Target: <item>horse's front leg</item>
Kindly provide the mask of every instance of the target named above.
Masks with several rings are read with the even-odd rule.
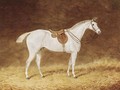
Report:
[[[77,58],[77,52],[72,52],[71,55],[72,69],[73,78],[74,77],[76,77],[75,74],[74,70],[76,58]]]
[[[70,76],[70,74],[69,73],[72,62],[71,61],[71,57],[70,57],[68,65],[67,75]]]

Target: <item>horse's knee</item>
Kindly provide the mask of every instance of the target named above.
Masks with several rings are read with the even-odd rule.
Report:
[[[72,63],[72,67],[76,66],[75,65],[75,63]]]

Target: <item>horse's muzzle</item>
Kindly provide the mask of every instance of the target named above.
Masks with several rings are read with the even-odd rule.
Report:
[[[98,31],[97,34],[100,35],[101,33],[101,31]]]

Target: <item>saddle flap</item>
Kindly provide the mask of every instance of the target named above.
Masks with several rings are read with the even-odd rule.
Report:
[[[62,44],[65,44],[68,40],[68,38],[66,34],[64,33],[63,33],[57,36],[59,37],[57,37],[58,41]]]
[[[68,38],[66,34],[65,33],[64,29],[58,31],[48,30],[51,32],[51,36],[54,38],[58,38],[57,39],[61,44],[65,44],[68,40]]]

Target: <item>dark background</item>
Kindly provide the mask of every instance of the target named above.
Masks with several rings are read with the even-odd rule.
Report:
[[[86,44],[84,43],[88,40],[93,36],[94,32],[90,31],[86,32],[83,39],[82,40],[82,45],[81,50],[78,54],[77,62],[82,63],[87,63],[98,59],[101,58],[107,57],[108,58],[114,58],[118,60],[119,60],[120,56],[120,0],[0,0],[0,66],[19,65],[24,65],[28,55],[27,49],[25,43],[21,44],[16,44],[15,42],[19,35],[28,31],[32,31],[33,30],[42,28],[43,29],[51,29],[58,30],[64,28],[69,28],[78,22],[84,20],[88,19],[92,19],[94,17],[98,17],[98,25],[102,32],[102,34],[95,39],[90,40],[90,42]],[[68,61],[69,54],[61,53],[53,53],[49,51],[45,50],[43,52],[43,66],[44,64],[55,63],[67,63]]]

